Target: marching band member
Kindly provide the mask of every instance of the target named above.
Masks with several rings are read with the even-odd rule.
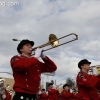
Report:
[[[36,100],[40,100],[41,88],[39,86],[38,91],[36,95]]]
[[[76,80],[78,88],[79,96],[80,99],[78,100],[99,100],[99,96],[97,92],[97,86],[100,90],[100,76],[96,74],[98,73],[95,73],[98,71],[94,70],[96,71],[92,74],[94,75],[89,75],[88,72],[89,71],[91,62],[90,62],[86,59],[81,60],[78,64],[78,68],[79,66],[80,71],[77,76]]]
[[[41,90],[40,99],[38,100],[48,100],[48,96],[45,91],[45,89],[43,89]]]
[[[60,99],[60,93],[58,89],[60,85],[63,85],[61,84],[57,86],[55,84],[54,88],[56,89],[56,92],[58,100]]]
[[[53,87],[53,83],[49,83],[48,88],[48,100],[59,100],[59,91]]]
[[[11,100],[11,96],[8,91],[7,91],[5,86],[4,85],[4,79],[0,78],[0,100]]]
[[[73,97],[74,99],[74,94],[72,93],[73,91],[71,89],[71,92],[68,84],[64,84],[63,87],[63,91],[61,93],[61,100],[74,100]]]
[[[41,48],[37,48],[35,51],[35,55],[32,56],[32,47],[34,44],[34,42],[29,40],[23,40],[18,44],[17,49],[17,50],[20,55],[17,55],[12,57],[10,63],[11,61],[11,66],[13,73],[14,80],[15,82],[13,88],[15,92],[15,94],[13,98],[13,100],[35,100],[36,98],[36,94],[37,94],[40,81],[41,73],[44,72],[52,72],[56,70],[57,68],[54,62],[48,58],[48,57],[44,55]],[[44,62],[44,63],[38,60],[39,57],[41,57]]]

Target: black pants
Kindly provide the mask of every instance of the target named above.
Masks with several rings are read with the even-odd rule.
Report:
[[[36,94],[30,94],[18,92],[17,91],[14,95],[13,99],[11,100],[36,100]]]

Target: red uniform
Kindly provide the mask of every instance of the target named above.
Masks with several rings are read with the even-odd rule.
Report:
[[[78,86],[79,95],[78,95],[80,99],[78,100],[83,100],[81,99],[86,100],[99,100],[99,96],[97,92],[97,87],[100,88],[100,79],[98,75],[98,77],[93,75],[89,75],[86,73],[81,71],[81,72],[78,73],[76,81]],[[82,99],[85,98],[87,99]]]
[[[57,68],[53,61],[51,61],[47,56],[47,59],[43,59],[45,63],[40,62],[39,60],[34,57],[30,57],[30,58],[23,56],[14,56],[13,58],[12,56],[11,62],[11,66],[13,71],[13,75],[15,82],[13,88],[15,92],[22,92],[30,94],[37,94],[40,81],[42,71],[43,72],[52,72],[56,70]]]
[[[67,91],[63,90],[61,94],[61,100],[73,100],[74,95],[72,95],[74,94]]]
[[[48,100],[48,95],[45,93],[41,93],[40,95],[40,99],[38,100]]]
[[[59,100],[60,96],[60,94],[58,90],[56,91],[58,100]]]
[[[72,100],[80,100],[82,99],[79,99],[78,94],[79,93],[75,94],[74,92],[74,96]],[[83,98],[83,100],[84,100],[84,99]]]
[[[4,100],[11,100],[11,95],[7,92],[9,91],[5,90],[6,95],[6,99]]]
[[[88,98],[84,97],[80,98],[78,93],[76,94],[74,94],[74,99],[72,100],[91,100]]]
[[[58,96],[59,98],[58,91],[58,90],[50,88],[49,90],[48,88],[48,100],[59,100],[59,99]]]

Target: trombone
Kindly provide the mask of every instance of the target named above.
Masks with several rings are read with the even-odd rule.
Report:
[[[70,33],[72,34],[69,34],[59,38],[56,37],[56,35],[52,34],[49,35],[49,42],[46,43],[37,47],[33,48],[30,49],[33,51],[38,48],[41,48],[46,46],[51,45],[52,47],[45,50],[43,50],[43,52],[57,47],[71,42],[77,40],[78,40],[78,35],[74,33]],[[69,41],[65,42],[61,44],[59,44],[59,40],[66,37],[70,36],[73,35],[75,36],[75,38]],[[19,41],[21,40],[15,39],[12,40],[15,41]]]
[[[49,42],[46,43],[37,47],[30,49],[33,51],[38,48],[41,48],[46,46],[51,45],[52,47],[45,50],[43,50],[43,52],[57,47],[71,42],[77,40],[78,40],[78,35],[74,33],[70,33],[72,34],[69,34],[59,38],[56,37],[56,35],[52,34],[49,35]],[[65,42],[61,44],[59,44],[59,41],[57,40],[59,40],[66,37],[70,36],[73,35],[75,36],[75,38],[69,41]]]

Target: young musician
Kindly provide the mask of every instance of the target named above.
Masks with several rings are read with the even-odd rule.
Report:
[[[43,89],[41,90],[40,99],[38,100],[48,100],[48,96],[45,91],[45,89]]]
[[[37,48],[35,51],[35,55],[32,55],[32,47],[34,44],[34,42],[29,40],[23,40],[18,44],[17,49],[17,50],[20,55],[17,55],[12,57],[10,63],[11,61],[11,66],[13,73],[14,80],[15,82],[13,88],[15,92],[15,94],[13,98],[13,100],[25,100],[29,99],[30,100],[34,100],[36,99],[36,95],[38,92],[38,88],[40,83],[41,73],[44,72],[52,72],[56,70],[57,68],[55,64],[51,59],[44,55],[41,48]],[[41,57],[44,62],[44,63],[40,61],[39,61],[38,57],[39,58]]]
[[[59,91],[53,87],[53,83],[49,83],[48,88],[48,100],[59,100]]]
[[[72,92],[71,94],[72,90],[70,93],[70,89],[68,84],[64,84],[63,87],[63,91],[61,93],[61,100],[74,100],[73,97],[74,99],[74,94]]]
[[[79,66],[80,71],[77,76],[76,80],[78,88],[78,93],[79,91],[78,95],[79,93],[78,97],[79,95],[79,100],[99,100],[99,96],[97,92],[97,89],[100,89],[100,74],[99,76],[96,70],[93,72],[93,75],[89,75],[88,73],[90,68],[91,61],[90,63],[87,59],[84,59],[82,60],[78,63],[78,68]]]

